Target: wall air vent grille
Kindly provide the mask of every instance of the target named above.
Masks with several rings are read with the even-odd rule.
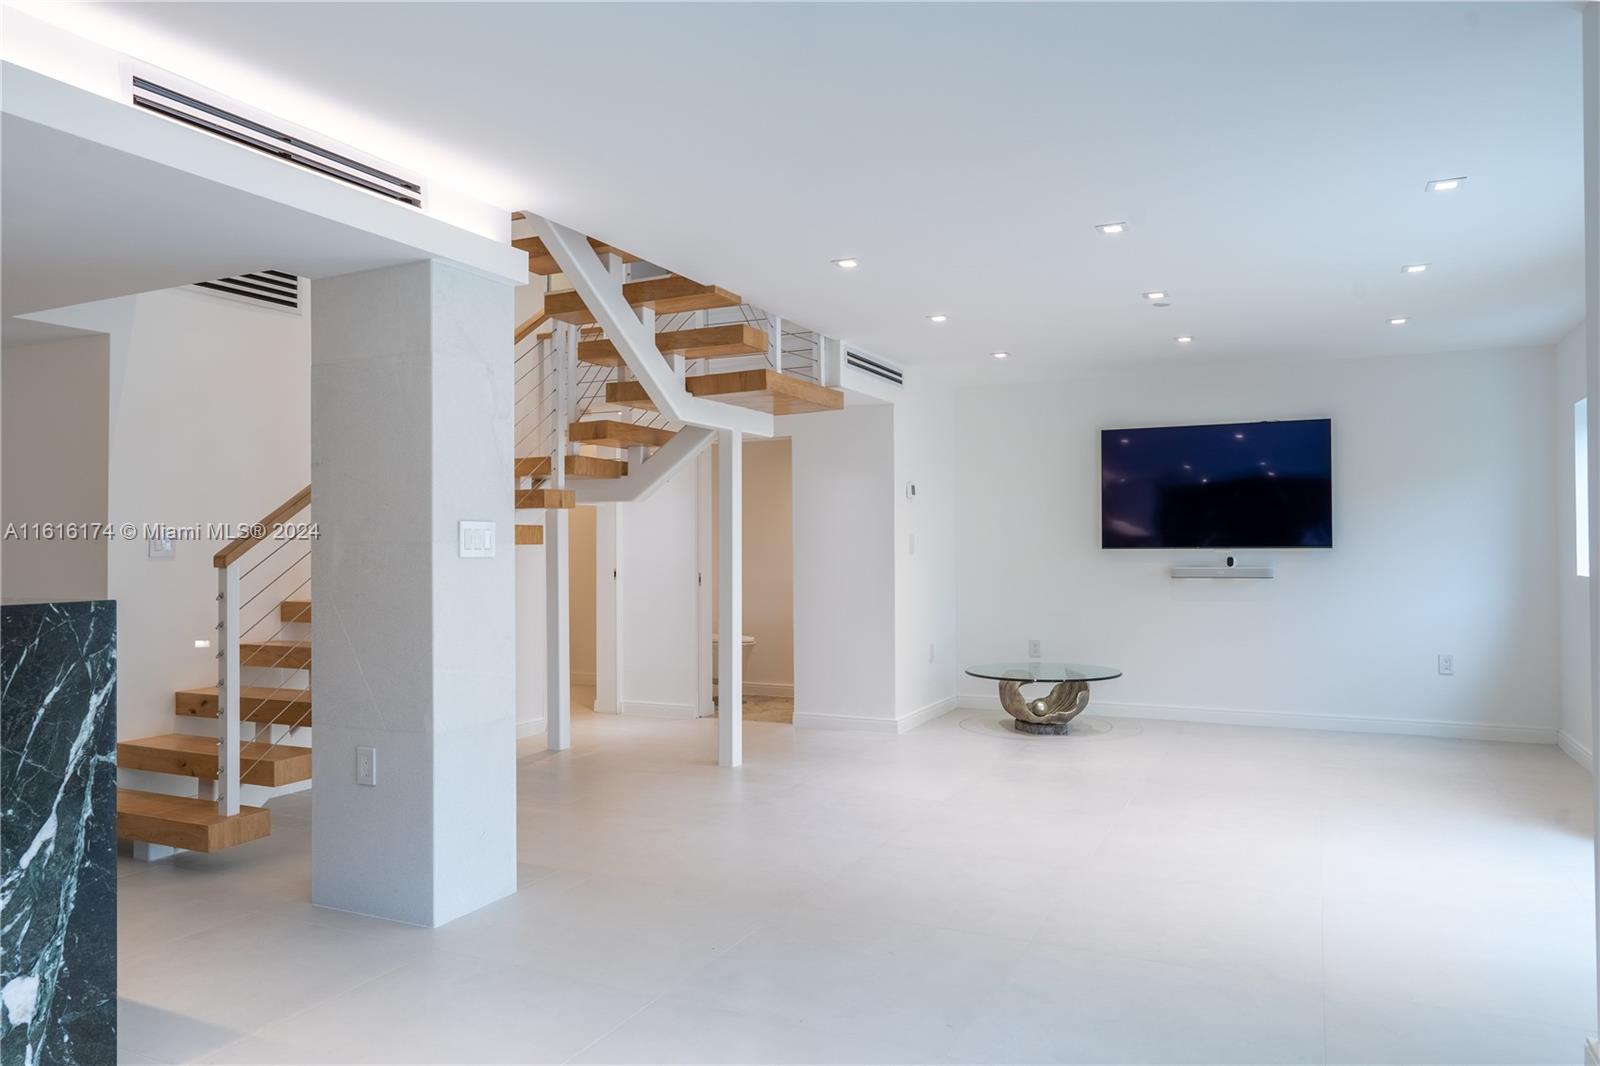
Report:
[[[197,282],[196,286],[210,293],[295,312],[301,309],[301,281],[296,275],[276,270],[262,270],[211,281]]]
[[[200,99],[193,88],[184,92],[134,74],[132,78],[132,102],[137,106],[321,174],[414,207],[422,207],[422,185],[353,158],[348,149],[336,150],[316,143],[300,133],[292,132]]]
[[[851,350],[846,350],[846,361],[848,366],[875,376],[899,386],[904,385],[904,374],[901,370],[873,357]]]

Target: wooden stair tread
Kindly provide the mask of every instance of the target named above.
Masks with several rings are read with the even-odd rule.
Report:
[[[692,395],[780,415],[842,409],[844,401],[843,392],[766,368],[693,376],[684,379],[688,392]],[[654,410],[654,405],[639,381],[609,382],[606,391],[607,402]]]
[[[531,524],[516,524],[515,529],[515,546],[535,546],[544,544],[544,533],[543,526]]]
[[[627,462],[623,460],[584,455],[566,455],[564,465],[566,474],[569,478],[586,479],[610,479],[627,475]],[[517,458],[515,462],[515,474],[518,479],[525,477],[543,478],[549,476],[551,468],[550,456]]]
[[[310,599],[287,599],[280,602],[279,609],[280,622],[299,622],[310,623],[312,619],[312,605]]]
[[[656,334],[656,346],[664,355],[681,354],[687,359],[738,357],[765,353],[769,347],[769,337],[765,331],[743,322],[681,330],[662,331]],[[623,361],[612,340],[602,339],[579,341],[577,358],[583,363],[606,366],[620,366]]]
[[[569,427],[569,440],[599,446],[625,448],[637,446],[658,447],[667,443],[675,435],[672,431],[657,427],[645,426],[613,419],[573,422]]]
[[[529,257],[529,273],[547,276],[562,273],[562,268],[548,251],[541,238],[536,237],[518,238],[512,241],[513,246],[528,253]],[[616,254],[626,262],[637,262],[639,257],[590,237],[589,242],[598,255]]]
[[[166,773],[214,780],[219,774],[218,740],[214,737],[185,734],[168,734],[119,742],[117,748],[118,768]],[[270,788],[311,779],[312,749],[308,747],[249,741],[241,743],[241,782]]]
[[[652,306],[659,314],[737,306],[743,301],[739,296],[717,286],[703,284],[678,274],[626,283],[623,287],[623,296],[631,306]],[[577,324],[588,324],[596,321],[575,290],[546,294],[543,310],[552,317]]]
[[[298,726],[312,726],[310,691],[246,685],[240,687],[240,721]],[[175,692],[175,714],[182,716],[215,718],[220,717],[218,703],[219,694],[216,686],[211,686]]]
[[[270,813],[266,808],[241,806],[238,815],[226,816],[219,813],[216,801],[119,788],[117,792],[117,835],[119,839],[141,841],[201,852],[213,852],[240,845],[270,835]]]
[[[310,666],[312,643],[307,640],[280,640],[239,642],[241,666],[276,667],[286,669],[304,669]]]
[[[514,507],[519,510],[528,509],[570,509],[576,507],[575,491],[567,489],[557,489],[542,488],[538,489],[515,490]]]

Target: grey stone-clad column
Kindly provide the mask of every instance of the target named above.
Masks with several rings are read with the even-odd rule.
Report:
[[[313,703],[316,716],[313,803],[313,901],[320,905],[424,925],[439,925],[515,890],[515,772],[512,286],[441,262],[421,262],[318,281],[312,296],[312,489],[320,536],[313,548]],[[493,521],[497,533],[495,558],[460,558],[458,522]],[[376,749],[376,785],[356,784],[357,748]]]
[[[0,1057],[5,1064],[100,1064],[116,1062],[117,1031],[116,772],[116,605],[109,601],[9,605],[0,610],[0,844]]]

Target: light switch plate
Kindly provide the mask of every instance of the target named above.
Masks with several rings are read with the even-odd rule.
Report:
[[[496,553],[495,523],[491,521],[477,521],[461,520],[459,524],[459,558],[494,558]]]
[[[356,751],[356,769],[355,773],[357,785],[376,786],[377,769],[376,764],[377,760],[375,747],[357,746]]]
[[[173,559],[175,555],[174,539],[168,537],[152,537],[147,540],[148,559]]]

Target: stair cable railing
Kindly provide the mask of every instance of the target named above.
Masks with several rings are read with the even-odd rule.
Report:
[[[247,756],[242,730],[242,643],[260,643],[270,648],[288,626],[300,620],[283,609],[282,603],[304,592],[310,582],[310,543],[317,535],[315,523],[310,520],[311,490],[308,485],[216,553],[213,559],[219,580],[217,637],[219,746],[217,776],[213,786],[220,815],[238,815],[242,781],[281,744],[271,736],[273,727],[282,727],[286,738],[306,722],[311,706],[263,721],[255,714],[256,736]],[[298,665],[297,646],[284,646],[273,659],[250,658],[249,667],[309,673],[310,664]],[[287,693],[305,691],[279,678],[274,686],[251,697],[253,705],[263,705]],[[270,606],[245,625],[243,615],[265,596]],[[276,611],[280,622],[265,639],[253,636]],[[207,782],[201,781],[202,797],[206,794]]]

